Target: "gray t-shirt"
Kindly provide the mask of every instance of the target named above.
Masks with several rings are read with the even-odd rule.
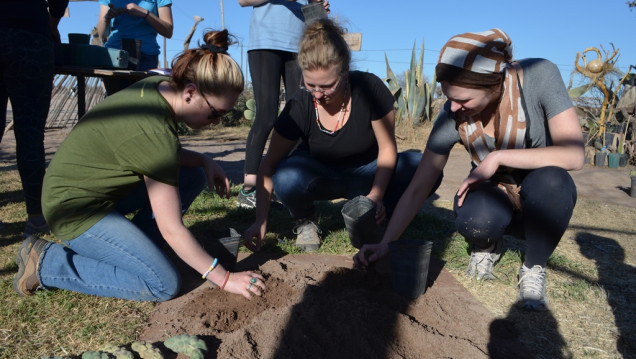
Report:
[[[522,94],[526,109],[526,117],[529,128],[529,136],[533,148],[550,146],[552,142],[549,132],[548,121],[556,115],[573,106],[558,68],[551,62],[545,59],[535,58],[531,59],[518,60],[523,69],[523,79]],[[447,102],[435,121],[434,126],[427,142],[427,148],[436,154],[448,155],[455,144],[461,142],[458,132],[454,114],[450,110],[450,103]],[[489,147],[494,149],[494,138],[486,135]]]

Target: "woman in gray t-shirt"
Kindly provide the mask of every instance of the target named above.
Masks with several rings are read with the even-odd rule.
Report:
[[[363,246],[354,260],[363,267],[387,254],[389,242],[397,239],[417,213],[443,170],[452,147],[460,141],[471,156],[473,168],[458,189],[454,207],[457,231],[472,245],[467,274],[479,280],[494,279],[493,268],[501,256],[504,234],[513,234],[526,240],[527,247],[519,275],[518,307],[531,310],[548,310],[548,299],[546,294],[545,267],[549,257],[556,247],[569,223],[576,200],[576,186],[567,171],[580,169],[584,163],[583,141],[578,119],[556,66],[545,59],[529,59],[512,62],[511,40],[502,30],[492,29],[487,31],[461,34],[453,37],[442,48],[436,69],[436,78],[448,100],[436,121],[417,172],[400,200],[380,244]]]

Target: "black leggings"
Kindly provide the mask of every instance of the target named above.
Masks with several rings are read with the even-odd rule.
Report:
[[[44,131],[50,105],[54,72],[54,60],[53,45],[50,39],[39,34],[19,29],[3,28],[0,32],[0,87],[0,106],[3,112],[0,116],[0,142],[5,129],[6,119],[7,100],[10,99],[13,113],[13,126],[16,143],[16,158],[25,198],[27,214],[42,214],[41,201],[42,185],[45,169]]]
[[[285,99],[289,100],[297,90],[300,82],[301,72],[297,63],[296,54],[291,52],[268,50],[252,50],[247,52],[256,106],[256,116],[247,139],[244,172],[246,174],[256,174],[260,165],[265,146],[278,114],[280,87],[281,77],[285,87]]]
[[[577,198],[576,186],[568,172],[558,167],[544,167],[527,172],[521,183],[521,212],[514,212],[510,201],[505,193],[490,182],[486,182],[467,194],[462,207],[458,207],[456,198],[454,207],[457,231],[478,248],[486,248],[506,234],[511,234],[526,240],[525,264],[529,267],[536,265],[545,266],[549,257],[557,246],[570,221]]]

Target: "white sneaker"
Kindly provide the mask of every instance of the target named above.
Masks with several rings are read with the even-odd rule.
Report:
[[[497,277],[493,274],[494,266],[498,261],[500,259],[503,245],[503,239],[501,238],[496,241],[493,248],[490,250],[479,251],[473,246],[471,253],[470,259],[466,273],[467,276],[472,277],[476,277],[477,280],[493,280]]]
[[[313,252],[317,250],[320,246],[321,241],[319,236],[322,232],[320,228],[314,221],[307,219],[302,219],[297,221],[293,229],[293,233],[297,235],[296,240],[296,246],[306,252]]]
[[[529,269],[523,264],[519,271],[519,281],[517,286],[519,290],[517,298],[516,306],[522,309],[534,311],[543,311],[548,310],[548,298],[546,294],[546,270],[538,264]]]

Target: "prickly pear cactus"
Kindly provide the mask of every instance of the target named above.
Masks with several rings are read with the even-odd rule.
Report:
[[[151,343],[147,343],[144,341],[136,341],[131,344],[132,350],[136,352],[143,359],[164,359],[163,355],[158,348],[153,347]]]
[[[129,351],[124,347],[119,347],[115,345],[110,344],[103,348],[101,351],[106,352],[111,354],[117,359],[135,359],[134,354]]]
[[[250,121],[254,121],[256,114],[256,104],[254,99],[250,99],[246,101],[246,105],[247,109],[243,112],[245,119],[246,119]]]
[[[115,359],[113,358],[115,357],[108,353],[100,351],[87,351],[82,354],[81,358],[84,359]]]
[[[207,346],[203,340],[196,337],[192,335],[178,335],[180,336],[175,336],[168,339],[164,342],[164,345],[176,353],[181,353],[187,355],[191,359],[204,359],[204,353],[207,352]]]

